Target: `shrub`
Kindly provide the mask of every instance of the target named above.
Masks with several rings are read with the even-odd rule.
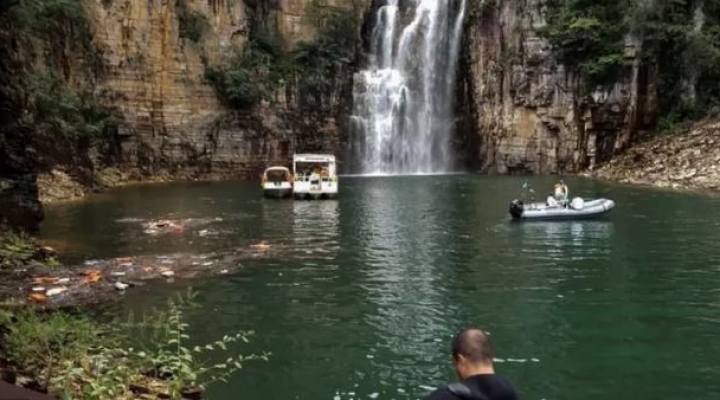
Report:
[[[177,0],[176,5],[176,10],[179,26],[179,36],[182,38],[187,39],[195,43],[199,42],[202,36],[209,27],[209,23],[206,17],[201,13],[194,10],[190,10],[185,0]]]
[[[28,235],[24,233],[10,233],[0,235],[0,267],[5,267],[19,264],[23,264],[33,259],[36,253],[36,245],[33,239]]]
[[[117,324],[100,323],[83,315],[64,312],[43,313],[30,309],[11,312],[0,310],[0,326],[5,325],[7,333],[4,341],[0,343],[0,349],[8,359],[30,374],[58,398],[96,400],[134,398],[133,393],[143,392],[172,399],[180,399],[189,388],[197,387],[202,389],[213,382],[224,381],[250,360],[267,360],[267,355],[232,355],[219,363],[207,364],[201,359],[206,353],[214,351],[227,351],[230,344],[237,342],[247,342],[251,332],[239,332],[203,346],[189,346],[188,324],[184,322],[184,312],[193,306],[193,292],[168,302],[166,311],[153,311],[144,316],[143,320]]]
[[[623,54],[626,39],[631,38],[638,43],[641,52],[639,61],[657,73],[657,89],[663,116],[662,128],[684,120],[700,118],[710,113],[720,105],[720,29],[720,0],[709,0],[701,2],[686,0],[676,0],[660,2],[627,2],[620,0],[595,1],[585,0],[548,0],[547,5],[547,25],[538,32],[550,41],[556,58],[579,75],[589,89],[617,81],[627,72],[631,60],[626,59]]]
[[[102,105],[96,95],[92,92],[79,90],[68,86],[53,72],[36,72],[29,77],[26,92],[26,112],[21,119],[21,123],[37,132],[42,136],[53,141],[69,141],[65,144],[75,145],[78,139],[85,140],[90,144],[98,144],[102,142],[105,135],[114,132],[121,118],[120,112],[115,108]]]
[[[212,85],[218,98],[231,108],[240,109],[247,109],[257,104],[262,100],[272,101],[273,93],[283,81],[297,85],[301,97],[300,106],[317,109],[322,105],[321,100],[338,88],[337,80],[344,67],[354,61],[356,49],[359,45],[360,20],[358,10],[342,11],[333,10],[312,4],[309,14],[313,25],[319,28],[314,40],[297,43],[294,49],[288,52],[283,49],[274,35],[260,30],[253,33],[248,45],[243,53],[230,57],[226,65],[220,66],[205,66],[205,80]]]
[[[259,34],[251,39],[243,54],[230,58],[227,66],[210,66],[205,69],[205,80],[212,85],[218,98],[231,108],[238,109],[247,109],[257,104],[262,100],[270,100],[273,91],[288,74],[292,66],[288,65],[284,53],[274,37],[266,34]]]

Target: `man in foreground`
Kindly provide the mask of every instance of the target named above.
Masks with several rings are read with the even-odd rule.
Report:
[[[452,384],[435,390],[426,400],[461,400],[465,399],[482,400],[517,400],[517,396],[509,380],[495,374],[490,342],[487,336],[480,329],[470,328],[459,332],[455,337],[452,344],[452,354],[455,370],[461,382]]]

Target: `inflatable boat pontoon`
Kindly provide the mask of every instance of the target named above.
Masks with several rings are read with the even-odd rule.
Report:
[[[596,218],[604,215],[610,211],[615,205],[614,201],[605,198],[585,201],[580,198],[574,198],[568,205],[549,206],[545,203],[531,203],[525,204],[520,200],[513,200],[510,205],[509,211],[513,219],[520,220],[540,220],[544,221],[555,220],[571,220]]]

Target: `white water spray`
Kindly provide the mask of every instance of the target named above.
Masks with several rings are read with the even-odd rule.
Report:
[[[402,29],[403,13],[396,0],[385,0],[385,4],[378,9],[374,28],[371,35],[369,67],[355,75],[354,88],[353,139],[351,145],[357,172],[365,174],[416,174],[449,172],[452,168],[450,145],[453,128],[454,97],[463,21],[466,9],[466,0],[413,0],[413,7],[404,11],[412,13],[412,21]]]

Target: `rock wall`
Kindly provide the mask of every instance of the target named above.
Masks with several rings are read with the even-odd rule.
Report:
[[[637,132],[653,126],[658,102],[653,96],[654,74],[651,67],[641,66],[636,58],[637,47],[629,37],[625,55],[635,65],[611,87],[599,88],[589,95],[583,95],[582,82],[571,72],[554,60],[548,42],[537,35],[537,30],[545,25],[542,0],[520,0],[515,1],[487,1],[476,7],[468,17],[466,35],[465,75],[463,100],[467,103],[464,107],[469,113],[474,131],[466,141],[476,140],[470,158],[479,161],[479,169],[493,173],[561,173],[576,172],[584,168],[593,168],[627,146]]]
[[[6,1],[0,3],[0,234],[4,233],[9,227],[30,230],[36,230],[43,216],[42,208],[38,198],[38,190],[36,182],[36,175],[33,171],[33,156],[26,151],[24,147],[26,140],[24,136],[25,132],[15,129],[15,121],[19,118],[21,111],[14,106],[14,93],[11,78],[12,72],[16,66],[12,57],[16,48],[16,44],[10,31],[11,26],[7,11],[18,2]]]
[[[316,30],[308,14],[320,7],[354,7],[354,1],[328,0],[185,0],[181,3],[177,0],[115,0],[111,2],[100,0],[88,0],[87,4],[98,44],[104,49],[109,68],[109,75],[103,85],[115,94],[115,102],[125,115],[125,122],[119,131],[120,168],[137,171],[137,176],[170,174],[175,177],[196,176],[248,177],[257,173],[269,164],[285,164],[293,152],[314,151],[338,153],[340,146],[338,120],[343,113],[345,104],[339,95],[327,101],[332,106],[314,113],[311,119],[298,103],[298,95],[290,84],[277,90],[274,101],[243,112],[231,112],[222,105],[204,79],[205,65],[219,64],[229,53],[241,51],[247,42],[252,29],[260,27],[276,33],[288,49],[300,40],[311,40]],[[189,11],[204,17],[210,24],[197,43],[180,37],[179,12]]]
[[[589,175],[621,182],[669,188],[688,188],[714,190],[720,190],[720,147],[716,145],[720,139],[720,122],[716,118],[696,123],[685,131],[662,135],[653,135],[640,141],[622,155],[615,157],[601,168]]]

